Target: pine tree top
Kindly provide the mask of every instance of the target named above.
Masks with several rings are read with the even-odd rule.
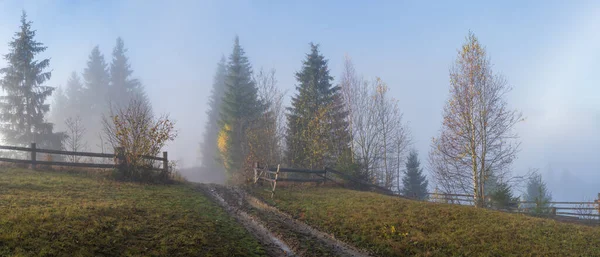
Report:
[[[86,82],[86,84],[89,88],[100,87],[105,87],[108,82],[109,78],[108,71],[108,66],[106,62],[103,54],[99,51],[99,46],[95,46],[92,50],[88,58],[87,66],[84,70],[83,76]]]
[[[292,97],[292,108],[289,110],[302,113],[316,113],[317,110],[327,104],[331,104],[333,102],[335,94],[339,89],[339,87],[332,84],[333,78],[330,74],[328,66],[328,60],[320,53],[318,44],[310,43],[311,51],[307,54],[300,71],[295,73],[296,79],[299,83],[295,86],[299,93]]]

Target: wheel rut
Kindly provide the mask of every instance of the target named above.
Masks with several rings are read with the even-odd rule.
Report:
[[[239,222],[261,242],[270,256],[370,256],[364,252],[340,241],[328,234],[311,227],[304,223],[295,219],[249,194],[245,191],[237,187],[217,185],[213,184],[199,184],[198,188],[220,205],[231,215],[236,218]]]

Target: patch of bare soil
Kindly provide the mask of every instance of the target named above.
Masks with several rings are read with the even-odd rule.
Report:
[[[300,221],[296,220],[290,216],[269,205],[257,198],[248,194],[241,188],[217,185],[201,185],[200,187],[218,202],[219,198],[223,200],[226,210],[235,216],[241,213],[254,223],[269,231],[266,239],[277,240],[285,247],[279,247],[282,249],[286,247],[289,255],[308,256],[368,256],[367,254],[334,238],[330,235],[313,228]],[[259,232],[257,236],[264,244],[269,240],[260,239],[265,237],[265,232],[248,230],[252,233]],[[237,219],[248,228],[248,222],[241,219]],[[281,249],[279,253],[272,256],[282,256]]]
[[[257,238],[262,245],[269,256],[296,256],[291,250],[289,246],[288,246],[271,233],[260,221],[240,208],[241,202],[236,200],[232,200],[229,196],[224,196],[221,192],[224,190],[220,190],[223,186],[212,184],[198,184],[198,189],[222,207],[226,212],[237,220],[241,224],[252,234]]]

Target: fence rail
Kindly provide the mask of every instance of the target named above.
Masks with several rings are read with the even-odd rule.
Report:
[[[271,198],[275,197],[274,196],[276,187],[278,182],[288,182],[311,183],[323,183],[327,181],[327,169],[323,170],[316,170],[300,169],[279,167],[281,166],[279,165],[276,167],[260,167],[258,163],[254,163],[254,182],[255,184],[262,180],[270,182],[271,186]],[[280,173],[288,173],[311,174],[315,175],[321,178],[296,178],[280,177]]]
[[[36,143],[31,143],[30,147],[26,147],[8,146],[0,145],[0,150],[6,150],[26,152],[30,153],[30,159],[17,159],[0,157],[0,162],[5,162],[31,165],[32,169],[36,169],[37,165],[60,166],[72,167],[91,168],[118,168],[119,164],[124,162],[124,156],[121,154],[119,149],[115,149],[115,153],[105,153],[79,152],[58,150],[46,149],[40,149],[36,147]],[[45,161],[37,160],[37,154],[39,153],[54,154],[59,155],[85,157],[108,158],[113,158],[114,162],[113,164],[96,163],[76,162],[52,161]],[[153,170],[168,171],[168,156],[167,152],[163,152],[163,157],[144,155],[140,158],[157,161],[163,162],[160,168],[153,168]]]
[[[254,182],[255,184],[262,180],[270,182],[272,187],[271,192],[271,197],[275,196],[274,195],[277,182],[288,182],[311,183],[324,183],[328,181],[334,181],[331,176],[328,177],[327,173],[331,173],[344,180],[352,182],[379,192],[388,195],[401,196],[386,188],[361,180],[350,175],[327,167],[322,170],[314,170],[291,168],[284,168],[279,165],[276,167],[260,167],[258,162],[254,164]],[[287,173],[308,174],[316,176],[320,178],[296,178],[280,177],[281,173]]]
[[[563,201],[547,202],[547,206],[538,206],[538,203],[534,201],[515,201],[508,203],[518,207],[512,211],[522,212],[526,212],[533,208],[537,208],[543,210],[548,214],[554,216],[559,216],[583,218],[585,219],[596,218],[600,219],[600,194],[599,192],[598,197],[595,201],[585,202],[567,202]],[[429,196],[433,196],[433,199],[430,197],[430,201],[443,201],[449,203],[456,203],[460,204],[464,202],[471,204],[474,202],[473,195],[463,194],[430,193],[428,193]],[[536,205],[529,208],[523,208],[520,206],[529,205]],[[567,212],[569,211],[576,211],[574,212]]]

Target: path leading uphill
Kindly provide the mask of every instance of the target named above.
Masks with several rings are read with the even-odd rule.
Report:
[[[263,244],[270,256],[368,256],[367,254],[334,238],[330,235],[315,229],[299,221],[256,198],[248,194],[242,189],[235,187],[212,184],[198,184],[197,188],[223,207],[228,213],[234,217]]]

